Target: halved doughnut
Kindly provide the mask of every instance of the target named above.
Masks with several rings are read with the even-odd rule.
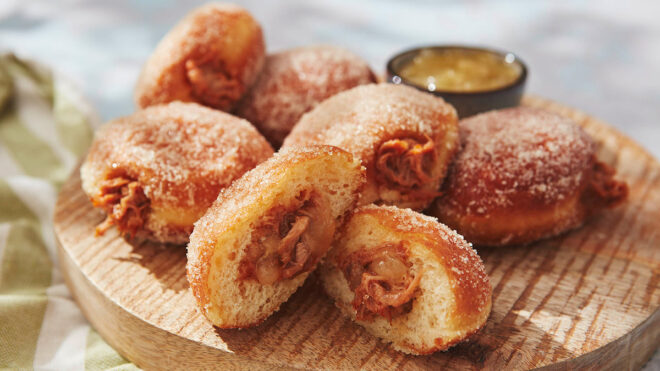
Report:
[[[321,277],[326,291],[343,313],[384,341],[393,344],[394,349],[413,354],[427,354],[448,348],[475,333],[485,324],[491,309],[491,286],[480,257],[461,236],[435,219],[410,210],[387,206],[368,205],[359,208],[349,218],[320,269]]]
[[[345,214],[353,209],[364,181],[364,173],[359,161],[346,151],[330,146],[293,147],[280,152],[245,175],[220,194],[216,202],[196,224],[188,246],[188,278],[192,291],[203,314],[216,326],[223,328],[242,328],[257,325],[277,310],[304,281],[330,247],[336,229],[341,224]]]
[[[358,56],[345,49],[333,46],[321,45],[291,49],[268,55],[263,68],[256,82],[238,105],[235,113],[253,123],[259,130],[276,148],[280,146],[300,117],[324,100],[340,92],[359,85],[377,82],[375,76],[366,62]]]
[[[322,144],[334,145],[351,152],[360,159],[367,170],[367,182],[360,203],[365,204],[374,203],[395,205],[420,210],[426,207],[439,194],[438,190],[445,176],[448,166],[459,146],[458,121],[455,109],[440,98],[407,86],[390,84],[371,84],[360,86],[340,93],[326,100],[302,117],[285,141],[283,147],[295,145]]]
[[[104,125],[97,131],[88,155],[81,168],[82,187],[95,206],[104,210],[108,215],[105,222],[96,229],[100,233],[115,224],[121,233],[133,238],[178,244],[186,243],[196,221],[216,199],[221,189],[230,185],[236,179],[272,155],[273,151],[267,141],[246,121],[237,117],[193,103],[172,102],[168,104],[153,106],[125,117],[114,120]]]
[[[614,169],[596,159],[593,140],[571,119],[539,109],[520,107],[483,113],[460,121],[462,150],[458,155],[443,186],[443,195],[434,202],[429,212],[476,244],[495,246],[526,244],[540,239],[557,235],[582,225],[586,219],[607,207],[612,207],[623,201],[627,194],[627,184],[614,179]]]
[[[151,105],[179,100],[188,102],[194,101],[217,109],[230,111],[256,79],[265,59],[265,45],[260,24],[244,9],[233,4],[209,3],[192,11],[184,18],[163,38],[145,64],[135,89],[135,99],[137,106],[143,108]]]

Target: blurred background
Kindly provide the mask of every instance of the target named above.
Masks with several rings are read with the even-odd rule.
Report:
[[[660,158],[660,24],[660,1],[528,1],[464,1],[324,0],[310,1],[300,0],[278,1],[234,0],[250,11],[263,25],[268,51],[321,43],[343,46],[364,57],[378,73],[382,73],[387,59],[395,53],[413,46],[433,44],[465,44],[509,50],[518,54],[531,69],[526,91],[577,108],[614,126],[646,147],[656,158]],[[161,38],[186,13],[204,1],[145,0],[139,1],[115,0],[0,0],[0,52],[10,52],[48,65],[79,88],[98,113],[99,123],[134,111],[132,92],[141,66]],[[68,362],[71,354],[82,354],[71,343],[63,342],[62,351],[55,360]],[[660,370],[660,355],[657,351],[654,358],[644,370]],[[38,192],[18,181],[14,188],[32,196]],[[78,319],[65,321],[67,326],[83,326],[84,322],[78,312]],[[45,331],[54,342],[71,334],[64,332],[56,337]],[[45,218],[50,218],[53,210],[39,206]],[[53,206],[55,194],[52,190],[45,199]],[[64,289],[60,277],[54,281]],[[51,350],[59,349],[59,342]]]
[[[532,70],[527,91],[580,109],[617,127],[641,143],[658,158],[660,154],[660,124],[660,52],[660,1],[603,2],[599,1],[542,2],[538,1],[407,1],[377,0],[359,1],[339,0],[307,1],[301,0],[279,1],[235,0],[247,9],[263,24],[269,52],[301,45],[324,43],[341,45],[365,57],[376,71],[383,71],[386,60],[393,54],[414,45],[450,43],[462,43],[507,49],[519,54]],[[81,87],[104,121],[133,111],[132,90],[142,64],[164,34],[189,10],[204,1],[150,0],[146,1],[64,0],[1,0],[0,5],[0,48],[49,64]]]

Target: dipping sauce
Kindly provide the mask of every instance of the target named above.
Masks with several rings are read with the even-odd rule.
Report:
[[[512,84],[519,78],[522,72],[522,68],[513,54],[500,55],[486,50],[454,48],[444,49],[426,49],[421,51],[408,63],[400,68],[399,75],[410,82],[426,88],[430,91],[466,92],[489,91]]]

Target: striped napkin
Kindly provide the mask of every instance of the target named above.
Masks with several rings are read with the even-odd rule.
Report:
[[[85,152],[92,139],[93,126],[97,123],[92,111],[66,82],[42,66],[10,55],[0,55],[0,369],[73,370],[138,369],[115,352],[90,326],[76,305],[63,281],[57,261],[52,223],[53,210],[58,190]]]

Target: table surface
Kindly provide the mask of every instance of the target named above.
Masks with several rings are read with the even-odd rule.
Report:
[[[660,227],[660,188],[652,186],[660,174],[660,165],[636,145],[600,123],[555,103],[528,96],[525,105],[554,110],[578,119],[588,133],[595,137],[602,160],[618,166],[621,178],[629,182],[633,191],[626,203],[568,235],[524,248],[478,249],[493,287],[493,307],[486,325],[469,343],[430,356],[420,357],[405,356],[387,346],[341,315],[322,292],[316,277],[312,277],[271,317],[256,328],[239,331],[216,330],[198,310],[185,276],[186,255],[184,249],[168,249],[159,244],[131,245],[113,229],[100,238],[94,238],[94,230],[104,215],[95,211],[80,187],[80,176],[75,172],[62,188],[54,213],[54,226],[64,274],[83,312],[104,338],[132,360],[148,369],[168,369],[173,362],[181,369],[211,369],[224,363],[224,369],[260,370],[286,365],[300,369],[325,370],[359,368],[365,370],[453,370],[476,369],[494,370],[521,369],[551,365],[559,369],[579,369],[625,370],[627,365],[641,365],[654,350],[653,329],[660,329],[660,316],[653,315],[660,303],[657,276],[648,261],[660,262],[660,234],[654,232]]]
[[[599,1],[560,2],[498,1],[417,1],[369,0],[357,2],[346,0],[325,0],[312,2],[301,0],[270,2],[253,0],[235,1],[249,10],[263,24],[268,50],[274,51],[296,46],[324,43],[343,46],[366,58],[376,71],[382,71],[388,56],[414,45],[453,43],[491,46],[516,52],[531,67],[527,91],[580,109],[613,125],[640,143],[656,157],[660,158],[660,56],[660,1],[603,2]],[[3,0],[0,4],[0,48],[46,63],[80,87],[100,114],[100,122],[133,112],[132,90],[142,64],[159,40],[186,12],[202,1],[151,0],[147,1]],[[660,357],[657,353],[647,369],[660,370]]]

